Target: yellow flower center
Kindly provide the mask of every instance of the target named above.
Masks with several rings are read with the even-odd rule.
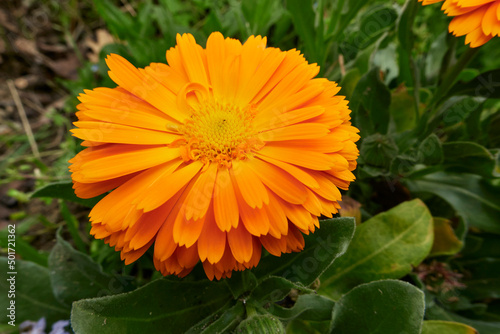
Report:
[[[217,162],[221,165],[229,167],[232,159],[237,159],[244,160],[252,150],[258,150],[263,146],[262,142],[257,139],[255,130],[253,129],[252,122],[256,112],[252,106],[248,106],[243,108],[227,103],[223,103],[210,99],[191,108],[192,110],[192,115],[178,131],[184,135],[183,143],[180,147],[182,156],[185,161],[196,160],[200,160],[205,163],[213,162]]]

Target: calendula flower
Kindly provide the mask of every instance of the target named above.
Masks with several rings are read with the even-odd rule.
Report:
[[[446,0],[441,9],[449,16],[454,16],[449,26],[449,31],[456,36],[462,36],[466,35],[466,39],[465,44],[469,44],[473,48],[481,46],[496,36],[500,36],[500,0]],[[442,0],[419,0],[424,5],[428,5],[444,1]]]
[[[358,130],[351,126],[348,105],[344,97],[336,96],[340,89],[336,83],[317,77],[319,66],[309,63],[295,50],[285,52],[266,46],[266,38],[252,36],[243,44],[214,32],[208,39],[205,49],[198,45],[191,34],[177,35],[177,46],[166,53],[168,65],[154,62],[144,69],[138,69],[119,55],[111,55],[106,59],[111,79],[119,86],[115,88],[97,88],[80,95],[77,128],[71,131],[87,147],[70,161],[75,193],[82,198],[89,198],[113,190],[94,207],[89,215],[92,223],[91,234],[115,247],[127,265],[139,258],[154,244],[154,264],[164,275],[186,276],[200,260],[209,279],[231,276],[232,271],[255,267],[260,261],[262,246],[272,255],[300,251],[304,246],[303,236],[319,227],[318,215],[332,216],[340,207],[337,201],[341,199],[339,188],[346,189],[355,176],[350,172],[356,168]]]

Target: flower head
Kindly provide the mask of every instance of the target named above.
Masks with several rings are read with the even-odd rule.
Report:
[[[500,36],[500,0],[445,0],[442,9],[448,16],[455,16],[450,25],[448,30],[456,36],[462,36],[466,35],[466,39],[465,44],[469,44],[473,48],[481,46],[496,36]],[[428,5],[444,1],[442,0],[419,0],[424,5]]]
[[[186,276],[200,260],[209,279],[229,277],[232,271],[255,267],[260,260],[262,247],[273,255],[303,250],[304,236],[319,227],[318,215],[332,216],[340,207],[337,201],[342,198],[338,188],[347,189],[354,176],[351,172],[356,167],[358,130],[351,126],[348,105],[344,97],[336,95],[340,89],[335,82],[317,78],[318,66],[309,64],[297,50],[284,51],[266,46],[266,38],[251,36],[244,44],[214,32],[208,39],[206,49],[198,45],[191,34],[177,35],[177,46],[166,52],[168,65],[156,62],[140,70],[118,55],[108,56],[109,75],[118,88],[96,88],[81,95],[73,135],[83,140],[84,150],[70,160],[75,193],[82,198],[89,198],[113,190],[94,207],[89,215],[92,223],[91,234],[115,247],[127,265],[139,258],[154,244],[154,264],[164,275]]]

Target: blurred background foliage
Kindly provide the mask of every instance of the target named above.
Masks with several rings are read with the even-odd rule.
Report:
[[[0,59],[2,87],[0,91],[0,176],[1,206],[0,245],[6,254],[7,224],[16,224],[16,251],[19,257],[18,289],[25,289],[26,296],[19,297],[18,322],[46,317],[48,324],[69,317],[73,302],[73,329],[83,333],[96,329],[88,312],[97,305],[76,300],[117,294],[115,299],[97,301],[101,307],[120,304],[121,293],[133,290],[162,276],[154,270],[150,254],[125,267],[113,249],[89,236],[88,209],[99,199],[79,200],[72,193],[67,160],[80,151],[79,140],[69,135],[79,92],[101,86],[114,87],[103,59],[108,53],[118,53],[140,68],[152,62],[165,62],[165,51],[174,46],[176,33],[192,33],[201,46],[213,30],[244,41],[251,35],[267,35],[269,46],[301,50],[309,61],[321,65],[320,75],[340,83],[352,111],[353,124],[361,130],[357,178],[345,196],[341,216],[358,216],[356,231],[347,252],[331,266],[332,256],[325,272],[316,271],[313,281],[299,279],[286,283],[259,276],[259,268],[238,281],[238,276],[227,283],[232,291],[241,284],[244,292],[252,291],[256,309],[262,308],[263,300],[280,303],[259,313],[254,322],[276,329],[283,323],[289,333],[420,333],[474,333],[470,325],[482,334],[500,333],[500,166],[500,38],[495,38],[479,49],[471,49],[446,31],[450,20],[435,6],[422,7],[416,0],[398,1],[227,0],[87,1],[4,1],[0,6]],[[237,319],[227,323],[214,320],[189,328],[202,319],[190,313],[180,314],[191,332],[253,326],[245,318],[242,304],[237,302],[215,312],[217,319]],[[405,323],[374,329],[377,320],[365,316],[375,308],[391,319],[401,316]],[[255,287],[264,284],[287,291],[275,300]],[[22,124],[13,95],[19,94],[30,124]],[[163,280],[145,286],[143,294],[163,286]],[[25,127],[32,127],[36,148],[31,145]],[[387,291],[400,299],[373,295]],[[11,331],[3,318],[0,331]],[[195,284],[196,273],[185,284]],[[310,288],[320,292],[312,298]],[[165,291],[174,291],[171,281]],[[350,234],[347,227],[337,233]],[[6,284],[2,271],[0,286]],[[132,317],[126,313],[113,316]],[[0,300],[6,303],[3,291]]]

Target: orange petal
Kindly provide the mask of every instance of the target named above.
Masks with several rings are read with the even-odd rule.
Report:
[[[223,256],[226,244],[226,232],[221,231],[216,224],[212,209],[209,208],[203,229],[198,239],[197,246],[198,244],[198,254],[201,261],[205,261],[206,260],[212,264],[218,262]]]
[[[147,212],[152,210],[164,203],[174,195],[190,181],[191,181],[203,166],[203,165],[200,161],[196,161],[186,166],[183,166],[173,173],[164,175],[156,179],[154,182],[150,183],[149,191],[142,200],[137,203],[137,207]]]
[[[108,73],[111,79],[120,86],[124,88],[132,94],[149,103],[167,115],[181,122],[188,116],[176,109],[175,104],[175,95],[152,76],[147,74],[145,71],[140,71],[124,58],[116,54],[112,54],[106,58],[106,62],[110,70]]]
[[[301,204],[306,201],[307,197],[306,187],[296,179],[285,173],[273,165],[258,159],[250,159],[247,163],[258,176],[266,186],[280,197],[286,201],[295,204]]]
[[[239,224],[238,228],[234,228],[227,232],[228,243],[230,247],[231,252],[234,257],[236,261],[241,263],[249,261],[252,257],[253,249],[253,245],[252,236],[246,229],[243,224]]]
[[[213,163],[204,171],[202,171],[184,202],[185,218],[188,220],[195,220],[199,219],[205,215],[209,206],[212,201],[214,187],[217,176],[217,163]]]
[[[231,180],[233,181],[233,185],[237,184],[239,190],[243,198],[251,208],[262,208],[263,204],[269,204],[269,199],[267,190],[262,183],[259,178],[247,163],[236,160],[232,162],[233,169],[230,169]]]
[[[213,204],[214,202],[214,208],[215,220],[219,229],[223,231],[229,231],[231,227],[235,228],[238,226],[239,216],[238,204],[236,198],[231,178],[228,169],[224,168],[220,168],[217,174],[217,179],[215,184]]]

